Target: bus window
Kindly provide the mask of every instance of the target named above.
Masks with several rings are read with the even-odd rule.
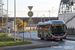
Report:
[[[56,33],[65,32],[66,27],[63,25],[53,25],[55,26],[51,26],[53,27],[51,28],[53,33]]]
[[[66,32],[67,26],[65,25],[63,25],[64,29],[65,33]]]

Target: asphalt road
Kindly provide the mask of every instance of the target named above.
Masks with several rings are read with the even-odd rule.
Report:
[[[75,41],[64,40],[62,41],[56,40],[53,42],[58,42],[59,44],[59,46],[56,46],[44,48],[32,49],[28,49],[31,50],[75,50]]]
[[[34,39],[41,39],[37,37],[37,31],[33,32],[31,32],[31,38]],[[24,37],[29,38],[30,38],[30,32],[25,32],[24,35]],[[23,33],[20,33],[21,36],[23,36]]]
[[[30,49],[28,50],[75,50],[75,41],[67,40],[59,41],[61,40],[39,40],[41,39],[37,37],[37,32],[32,32],[31,34],[32,40],[34,40],[44,42],[58,42],[59,44],[59,46],[48,47],[46,48],[42,48]],[[26,32],[24,33],[25,38],[30,38],[30,33],[28,32]],[[24,35],[21,33],[19,34],[22,36]]]

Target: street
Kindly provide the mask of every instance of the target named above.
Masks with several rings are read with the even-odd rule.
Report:
[[[75,50],[75,41],[70,41],[68,40],[58,41],[59,40],[53,42],[58,42],[59,44],[59,46],[56,46],[44,48],[32,49],[29,50]]]
[[[42,48],[30,49],[28,50],[51,50],[49,49],[54,50],[74,50],[75,48],[75,41],[67,40],[63,39],[63,41],[57,40],[39,40],[41,39],[37,37],[37,32],[36,31],[31,33],[32,40],[34,40],[44,42],[58,42],[59,44],[59,46],[48,47],[46,48]],[[25,34],[25,38],[30,38],[30,33],[29,32],[25,32],[24,36]],[[19,34],[22,36],[22,33]]]

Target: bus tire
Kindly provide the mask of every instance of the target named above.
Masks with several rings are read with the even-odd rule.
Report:
[[[44,40],[44,38],[41,38],[41,40]]]
[[[59,40],[62,41],[62,39]]]

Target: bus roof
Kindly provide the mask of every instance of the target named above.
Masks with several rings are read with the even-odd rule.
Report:
[[[38,25],[42,25],[53,24],[65,24],[65,22],[61,20],[50,20],[52,21],[43,22],[39,22]]]

